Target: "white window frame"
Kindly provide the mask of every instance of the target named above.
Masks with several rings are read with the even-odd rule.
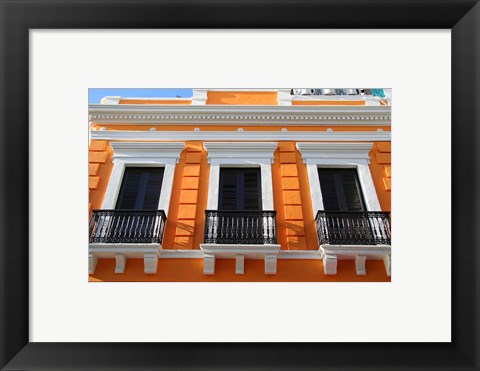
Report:
[[[353,168],[357,170],[359,180],[367,211],[381,211],[380,205],[369,167],[370,159],[369,153],[373,147],[373,143],[343,143],[297,142],[297,148],[301,152],[303,160],[307,167],[314,218],[319,210],[324,210],[318,168]],[[358,246],[352,247],[341,245],[324,245],[319,247],[323,254],[324,273],[328,275],[337,273],[337,259],[354,259],[357,275],[366,275],[365,263],[365,259],[383,259],[387,275],[390,276],[391,246]]]
[[[319,210],[324,210],[323,200],[318,172],[318,168],[356,168],[367,211],[381,211],[380,205],[369,166],[370,160],[369,153],[373,147],[373,143],[337,143],[303,142],[297,142],[297,147],[307,168],[314,219]]]
[[[116,204],[126,167],[164,167],[164,172],[160,196],[159,199],[158,209],[164,211],[167,217],[169,208],[173,185],[175,167],[185,146],[183,142],[111,142],[110,145],[114,152],[112,160],[114,164],[101,209],[114,209]]]
[[[274,160],[274,153],[279,144],[275,142],[203,142],[204,147],[208,154],[207,158],[210,165],[209,185],[207,206],[207,210],[217,210],[219,198],[219,176],[221,167],[260,167],[261,175],[262,211],[274,210],[272,175],[272,164]],[[264,259],[265,265],[265,274],[277,274],[277,259],[280,248],[279,244],[258,245],[214,244],[200,244],[204,257],[204,274],[214,274],[216,258],[236,258],[236,274],[244,274],[244,258]]]
[[[248,167],[261,168],[262,211],[274,210],[272,175],[272,164],[274,160],[274,153],[278,145],[276,142],[204,142],[204,147],[208,154],[207,158],[210,165],[210,169],[207,210],[218,210],[219,186],[220,167]]]

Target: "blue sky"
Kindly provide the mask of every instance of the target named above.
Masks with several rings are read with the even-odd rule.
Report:
[[[106,96],[136,97],[177,97],[188,98],[192,97],[192,89],[162,89],[158,88],[147,89],[143,88],[139,89],[132,88],[120,89],[114,88],[110,89],[96,88],[91,88],[88,93],[89,95],[89,104],[99,103],[102,98]]]

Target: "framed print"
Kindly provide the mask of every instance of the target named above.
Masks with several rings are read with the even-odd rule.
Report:
[[[477,2],[320,1],[284,2],[275,0],[260,3],[229,1],[1,1],[1,369],[478,369],[478,115],[480,6]],[[363,255],[325,248],[340,228],[329,224],[318,235],[324,243],[310,274],[304,257],[281,252],[282,246],[297,247],[316,239],[321,220],[330,220],[332,210],[324,209],[315,225],[313,213],[326,204],[341,211],[371,213],[347,231],[362,234]],[[196,107],[178,108],[170,114],[160,104],[161,99],[126,98],[130,95],[102,94],[103,104],[91,102],[88,110],[88,88],[192,88],[190,97],[174,96],[167,99],[170,106],[189,102]],[[135,210],[135,227],[142,234],[157,221],[177,220],[177,226],[152,237],[179,251],[143,245],[113,251],[104,238],[132,238],[123,222]],[[180,276],[177,261],[187,248],[202,244],[201,260],[192,265],[199,275]],[[369,266],[367,253],[372,230],[381,233],[382,259]],[[232,251],[232,240],[217,232],[232,211],[244,214],[244,224],[227,224],[236,234]],[[352,270],[343,276],[364,282],[332,282],[338,256],[352,260],[339,263],[338,278],[345,266]],[[162,210],[151,217],[152,223],[138,222],[149,198]],[[369,215],[388,208],[392,191],[392,276],[390,273],[390,218]],[[325,115],[354,123],[354,133],[339,125],[317,125]],[[204,201],[197,214],[211,219],[211,227],[202,218],[190,217],[193,196]],[[308,113],[268,107],[268,98],[293,107],[292,101]],[[382,117],[364,119],[357,106],[383,111]],[[370,121],[388,120],[391,106],[392,146],[378,143],[390,142],[389,125],[371,124]],[[276,223],[283,224],[276,236],[272,206],[283,203]],[[293,282],[281,269],[291,266],[297,276],[311,277]],[[162,263],[154,255],[171,254],[171,265]],[[260,117],[279,124],[264,127],[255,121]],[[194,168],[209,169],[209,177],[202,180]],[[340,102],[328,115],[318,107]],[[258,239],[236,235],[257,230]],[[167,209],[177,200],[183,213]],[[93,214],[88,238],[87,211]],[[185,254],[199,259],[200,249]],[[297,217],[300,210],[309,213],[309,219]],[[369,267],[375,267],[376,279],[368,275]],[[270,250],[257,250],[257,244],[268,245]],[[318,267],[324,269],[322,276],[314,276]],[[105,162],[110,152],[116,163]],[[368,166],[370,152],[376,166]],[[195,126],[184,123],[194,116]]]

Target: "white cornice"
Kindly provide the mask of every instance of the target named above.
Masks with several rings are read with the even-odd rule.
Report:
[[[295,125],[299,126],[318,125],[339,125],[388,126],[391,122],[391,108],[387,106],[266,106],[194,105],[152,105],[90,104],[89,109],[89,121],[98,124],[137,125],[173,125],[192,125],[199,124],[220,125],[224,124],[259,125]]]
[[[114,152],[113,159],[140,158],[151,158],[174,159],[177,163],[181,153],[184,148],[184,143],[174,142],[111,142],[110,144]]]
[[[208,159],[209,163],[213,159],[217,160],[222,159],[238,159],[240,158],[244,160],[253,159],[264,159],[273,162],[274,152],[279,144],[275,142],[204,142],[203,144],[205,149],[208,153]]]
[[[380,129],[376,131],[334,131],[330,130],[324,131],[159,131],[124,131],[96,130],[90,131],[90,139],[95,140],[107,140],[111,141],[120,140],[151,140],[171,140],[186,141],[190,140],[207,141],[221,140],[224,141],[244,141],[259,140],[266,141],[270,140],[279,141],[367,141],[375,142],[380,141],[391,141],[391,132]]]
[[[297,147],[301,153],[304,163],[307,163],[311,161],[328,160],[340,160],[357,161],[359,160],[369,162],[370,158],[369,153],[373,146],[373,143],[312,143],[298,142]]]

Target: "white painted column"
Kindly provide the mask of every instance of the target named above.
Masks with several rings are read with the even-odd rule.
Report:
[[[205,105],[208,95],[207,89],[193,89],[192,104],[193,105]]]
[[[161,190],[158,207],[159,210],[163,210],[168,218],[168,213],[170,200],[172,192],[174,178],[175,166],[175,160],[170,163],[166,163],[165,165],[163,178]]]
[[[211,163],[210,167],[209,186],[208,193],[207,210],[217,210],[218,206],[219,188],[219,177],[220,165]]]
[[[125,169],[125,163],[122,161],[114,160],[114,164],[108,185],[105,193],[104,200],[102,205],[102,209],[114,209],[118,195],[121,185]]]
[[[278,89],[277,92],[278,105],[281,106],[291,106],[292,104],[292,95],[290,94],[290,90],[292,89]]]
[[[357,170],[358,168],[358,174],[359,180],[361,184],[361,188],[364,194],[364,200],[366,201],[366,205],[367,211],[381,211],[380,205],[378,199],[376,191],[370,171],[368,164],[359,164]]]
[[[315,220],[316,215],[319,210],[324,210],[323,200],[322,196],[321,189],[318,172],[318,168],[316,164],[307,162],[307,170],[309,182],[311,199],[312,203],[313,216]]]
[[[262,199],[262,210],[274,210],[273,194],[272,173],[272,168],[271,163],[261,163],[261,177]]]

